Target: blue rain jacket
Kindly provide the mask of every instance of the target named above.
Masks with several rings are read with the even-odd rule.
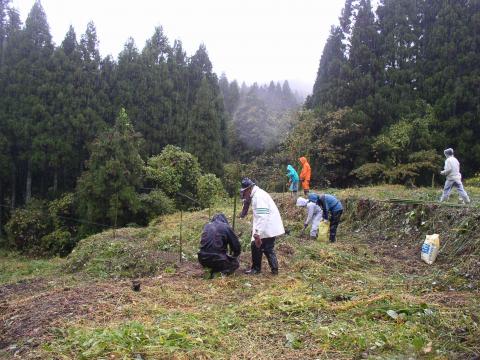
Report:
[[[299,176],[295,169],[290,165],[287,166],[287,172],[288,170],[287,176],[289,177],[290,181],[295,182],[299,182]]]

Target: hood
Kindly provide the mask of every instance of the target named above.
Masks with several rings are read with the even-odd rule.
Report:
[[[288,165],[287,166],[287,170],[290,172],[294,173],[295,171],[296,170],[292,167],[294,166]]]
[[[304,157],[300,157],[299,160],[303,166],[307,161],[308,160]]]
[[[304,207],[307,206],[308,200],[302,197],[299,197],[296,202],[296,206],[300,207]]]
[[[451,156],[453,156],[454,152],[452,148],[447,148],[449,149],[445,149],[444,152],[445,157],[447,157],[447,158]]]
[[[218,222],[216,221],[222,222],[228,225],[229,224],[227,219],[225,215],[222,213],[217,213],[219,214],[215,214],[212,219],[212,222]]]

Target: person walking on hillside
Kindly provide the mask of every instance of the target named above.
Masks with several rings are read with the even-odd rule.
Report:
[[[330,214],[329,239],[331,243],[336,242],[336,233],[343,211],[343,207],[341,203],[335,196],[328,194],[323,194],[319,195],[315,194],[311,194],[309,197],[309,201],[315,202],[322,208],[323,216],[324,221],[328,221],[329,212]]]
[[[204,226],[201,238],[200,249],[198,253],[198,259],[200,264],[204,267],[210,268],[211,272],[210,276],[213,277],[214,273],[219,272],[223,275],[231,275],[239,266],[238,256],[241,254],[241,246],[237,236],[231,228],[225,215],[220,213],[213,216],[212,220]],[[229,247],[231,255],[227,253]]]
[[[464,188],[461,180],[460,165],[459,161],[454,157],[454,152],[452,148],[444,149],[444,154],[446,158],[444,166],[444,170],[441,171],[441,175],[446,176],[446,180],[444,186],[443,192],[439,202],[442,202],[448,200],[451,190],[455,186],[461,198],[463,203],[470,203],[470,199],[467,193]]]
[[[310,237],[312,239],[317,239],[318,229],[323,217],[323,212],[320,206],[313,202],[306,199],[300,196],[297,200],[296,205],[300,207],[305,207],[307,210],[307,217],[304,223],[304,227],[302,231],[302,237],[309,224],[311,224]]]
[[[310,186],[311,172],[311,168],[306,158],[304,157],[300,157],[299,160],[302,165],[302,169],[299,177],[301,182],[302,182],[302,186],[305,196],[307,196],[309,192]]]
[[[299,176],[295,169],[291,165],[287,165],[287,176],[289,179],[289,190],[291,193],[292,198],[295,195],[296,198],[299,184]]]
[[[257,186],[253,181],[248,178],[244,178],[241,183],[241,192],[244,198],[250,198],[252,207],[253,216],[251,244],[252,262],[251,268],[245,273],[250,274],[257,274],[261,272],[262,260],[262,254],[265,254],[271,270],[272,274],[278,275],[278,263],[274,247],[275,245],[275,238],[285,233],[283,223],[278,208],[269,194]]]

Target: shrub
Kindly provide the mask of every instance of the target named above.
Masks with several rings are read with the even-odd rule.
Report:
[[[72,250],[76,243],[77,225],[73,220],[73,207],[74,201],[73,194],[69,193],[49,203],[38,200],[33,200],[24,208],[15,210],[10,219],[5,226],[7,234],[9,247],[22,252],[37,255],[66,255]]]
[[[387,168],[385,165],[378,163],[367,163],[352,171],[351,174],[357,177],[361,181],[369,184],[381,182],[385,180],[385,176],[384,172],[385,172]]]
[[[41,239],[51,231],[52,226],[50,217],[46,208],[46,202],[34,199],[24,208],[18,209],[13,212],[5,227],[8,240],[8,245],[13,248],[22,252],[36,252],[41,251]]]
[[[77,229],[77,223],[73,220],[75,211],[74,194],[72,193],[67,193],[63,195],[63,196],[48,203],[48,210],[49,214],[52,219],[55,229],[59,229],[63,227],[67,229],[71,232],[75,233]]]
[[[159,155],[150,158],[147,163],[145,170],[149,183],[154,187],[158,187],[170,196],[174,196],[179,192],[193,198],[195,198],[198,179],[201,175],[201,169],[196,157],[189,153],[181,150],[180,148],[172,145],[167,145]],[[192,202],[182,197],[177,197],[177,206],[190,207]]]
[[[139,197],[140,202],[139,223],[147,223],[154,218],[160,215],[171,213],[175,211],[175,205],[174,201],[170,198],[161,190],[154,190],[147,194],[140,194]]]
[[[40,247],[41,252],[47,254],[58,254],[64,256],[68,254],[74,247],[76,242],[74,238],[72,238],[72,234],[68,231],[64,229],[57,229],[41,238]]]
[[[241,179],[245,172],[246,165],[236,162],[238,163],[230,163],[224,165],[224,171],[222,179],[227,191],[230,196],[238,196],[238,192],[240,188],[240,183]]]
[[[203,207],[210,207],[215,201],[217,199],[225,195],[225,191],[222,184],[221,180],[213,174],[207,174],[202,176],[198,179],[197,186],[197,193],[198,199],[200,203]]]

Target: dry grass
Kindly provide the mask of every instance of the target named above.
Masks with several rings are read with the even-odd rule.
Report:
[[[230,277],[207,280],[195,260],[199,231],[208,217],[207,211],[183,215],[183,260],[180,264],[177,257],[170,263],[160,262],[149,275],[140,278],[141,292],[132,292],[130,277],[135,271],[122,278],[125,270],[117,271],[108,256],[109,242],[136,244],[143,251],[165,251],[178,255],[178,214],[160,219],[146,229],[127,229],[120,231],[115,241],[105,233],[87,241],[77,249],[87,265],[73,277],[58,273],[56,278],[38,276],[22,284],[9,283],[0,288],[6,300],[0,304],[1,324],[7,331],[0,334],[0,344],[5,357],[71,359],[288,359],[416,358],[437,359],[473,358],[480,354],[479,304],[478,283],[473,275],[465,278],[464,270],[475,270],[473,253],[462,255],[463,267],[442,253],[439,262],[430,267],[419,260],[420,231],[413,229],[403,210],[381,217],[370,204],[364,216],[370,216],[371,224],[359,216],[346,215],[346,222],[340,226],[339,242],[333,245],[298,239],[303,214],[285,195],[277,195],[277,200],[290,234],[279,239],[276,246],[280,261],[280,275],[276,277],[268,274],[250,277],[239,272]],[[249,248],[248,221],[241,221],[236,228],[243,231],[242,242]],[[91,262],[97,244],[104,262]],[[249,265],[249,252],[242,255],[243,268]],[[374,224],[382,224],[388,231],[374,231]],[[120,258],[126,253],[116,249],[111,255]],[[229,205],[215,209],[230,213]]]

